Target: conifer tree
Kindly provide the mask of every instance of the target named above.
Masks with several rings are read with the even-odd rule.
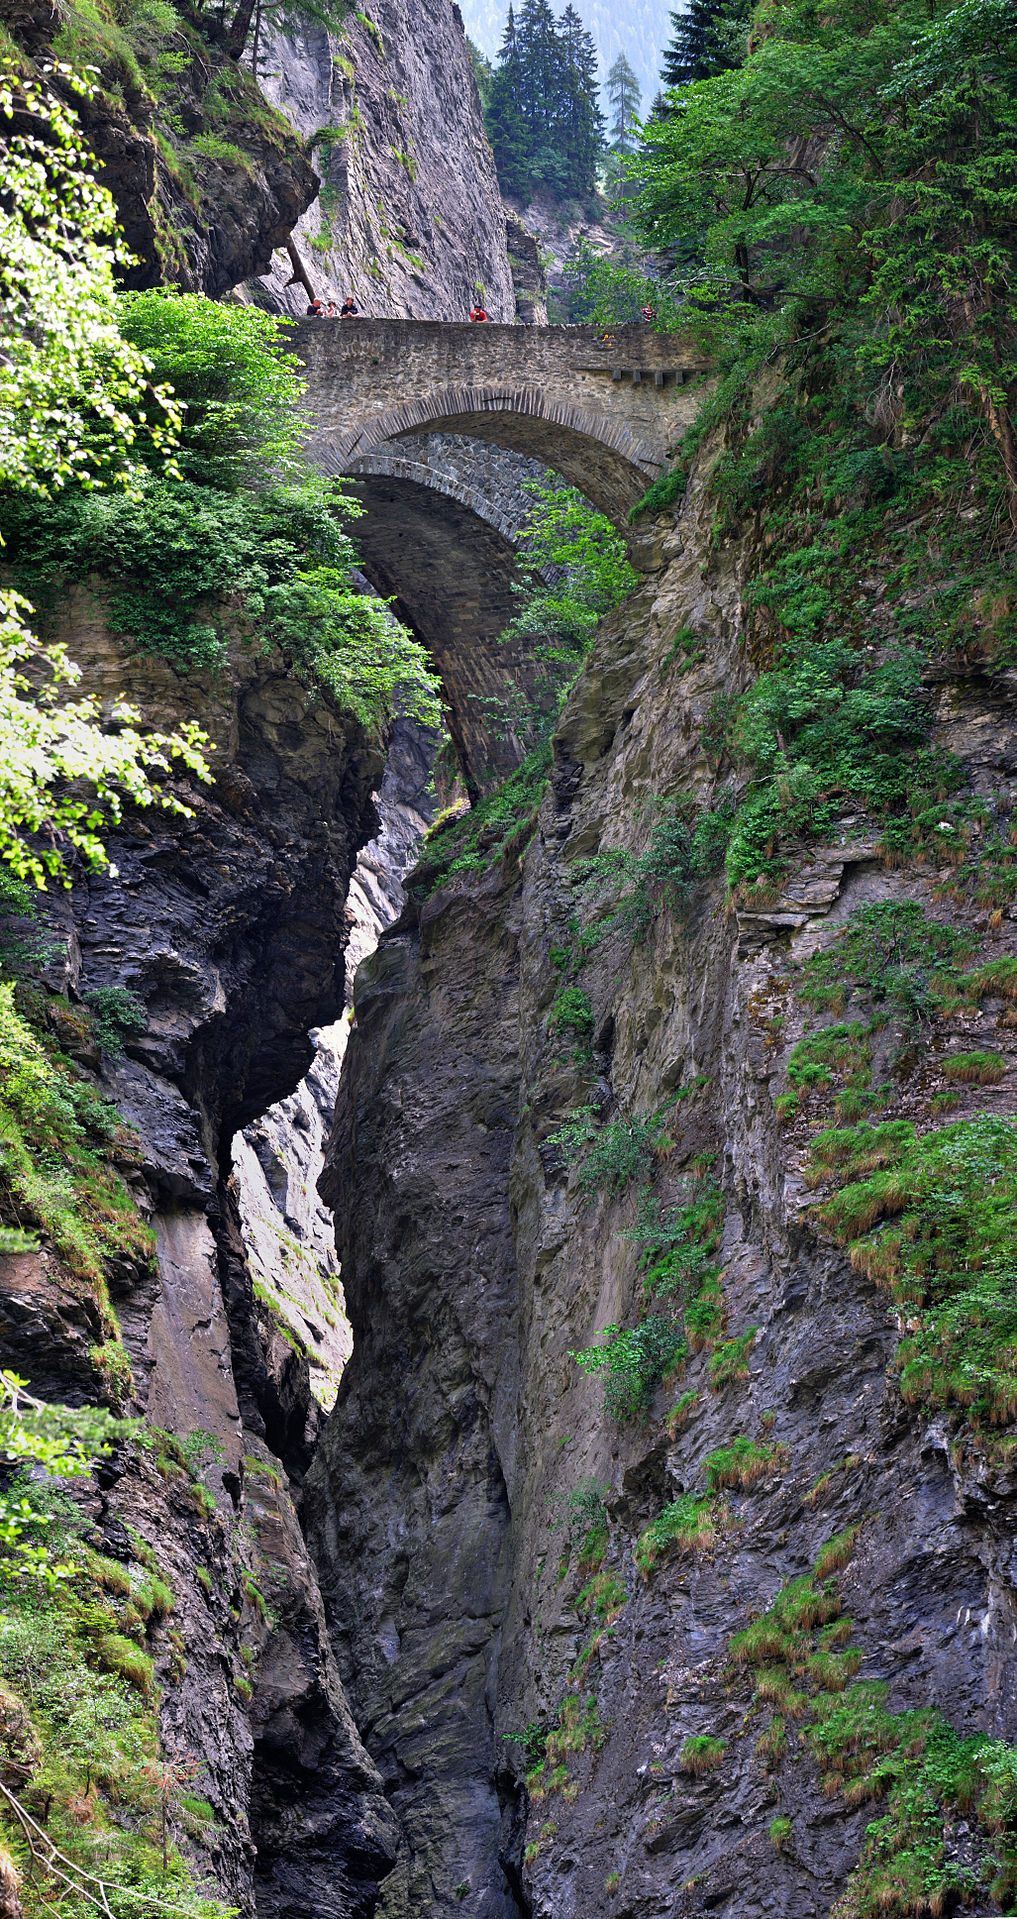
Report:
[[[741,65],[745,51],[745,28],[752,0],[688,0],[686,10],[671,12],[673,35],[663,57],[661,76],[665,88],[680,87]]]
[[[641,93],[637,79],[624,53],[620,51],[607,76],[606,88],[613,115],[610,131],[612,151],[621,154],[633,153],[636,145],[635,132],[638,121]]]
[[[528,157],[529,145],[521,111],[519,92],[521,76],[521,63],[513,9],[510,3],[507,22],[498,64],[492,76],[485,118],[502,192],[512,197],[527,198],[530,187]]]
[[[499,63],[492,80],[486,120],[503,192],[522,199],[540,187],[558,197],[588,195],[595,190],[597,167],[604,143],[604,122],[599,103],[596,47],[575,9],[569,4],[558,22],[547,0],[525,0],[517,15],[511,6]]]
[[[581,197],[595,190],[597,165],[604,147],[605,125],[598,98],[598,64],[595,43],[571,3],[566,8],[561,18],[560,39],[563,60],[562,95],[558,123],[559,138],[567,160],[569,190]]]

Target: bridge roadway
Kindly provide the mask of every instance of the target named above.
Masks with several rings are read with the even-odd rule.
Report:
[[[697,376],[709,370],[692,342],[680,334],[661,334],[649,325],[549,327],[539,328],[504,324],[383,319],[334,320],[316,317],[296,323],[292,342],[305,368],[313,424],[306,451],[323,470],[339,475],[356,472],[359,460],[406,436],[449,432],[492,442],[545,462],[620,524],[665,463],[668,453],[695,417],[703,393]]]

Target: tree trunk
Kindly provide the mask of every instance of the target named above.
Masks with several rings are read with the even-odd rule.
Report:
[[[292,236],[286,240],[286,248],[293,270],[291,277],[285,285],[301,284],[307,292],[309,303],[313,302],[317,296],[306,269]]]
[[[239,0],[229,31],[227,43],[228,52],[233,59],[239,60],[243,53],[254,16],[256,0]]]
[[[992,397],[983,390],[983,398],[991,431],[999,447],[1007,484],[1009,513],[1012,528],[1017,534],[1017,441],[1012,420],[1007,409],[998,405]]]

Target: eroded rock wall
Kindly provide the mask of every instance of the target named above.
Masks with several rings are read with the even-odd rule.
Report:
[[[106,1557],[134,1565],[142,1552],[172,1592],[172,1609],[152,1613],[143,1639],[160,1691],[160,1728],[168,1763],[191,1769],[209,1817],[171,1832],[212,1887],[245,1914],[254,1912],[254,1850],[258,1847],[261,1913],[295,1915],[290,1856],[295,1847],[318,1912],[369,1919],[376,1883],[394,1859],[391,1815],[342,1697],[293,1500],[317,1430],[306,1356],[264,1342],[228,1173],[232,1135],[297,1083],[313,1056],[307,1029],[336,1018],[346,1001],[347,893],[360,848],[377,834],[372,791],[383,779],[384,751],[324,695],[314,699],[276,653],[237,646],[221,671],[177,673],[166,661],[129,650],[106,628],[99,582],[69,598],[58,629],[105,712],[125,694],[147,724],[168,729],[197,718],[214,740],[214,784],[177,786],[191,817],[130,809],[109,841],[113,870],[77,875],[70,895],[52,895],[51,1024],[133,1130],[122,1146],[124,1176],[156,1236],[155,1261],[129,1257],[108,1262],[109,1290],[133,1373],[133,1386],[93,1289],[47,1249],[0,1260],[0,1323],[5,1355],[44,1395],[77,1403],[104,1398],[145,1418],[143,1444],[123,1446],[99,1471],[89,1511]],[[97,987],[125,988],[144,1009],[146,1029],[100,1055],[82,1003]]]
[[[516,309],[503,209],[461,18],[452,0],[373,0],[369,13],[349,14],[339,39],[314,28],[274,42],[266,59],[264,86],[306,138],[327,134],[316,148],[323,180],[319,200],[297,227],[296,240],[314,288],[322,299],[342,301],[350,292],[365,315],[465,320],[480,296],[493,320],[513,320]],[[308,305],[302,285],[287,289],[291,266],[281,257],[257,292],[281,310],[302,314]]]
[[[646,845],[662,797],[709,797],[716,778],[701,735],[711,699],[745,684],[740,584],[751,550],[730,544],[710,553],[711,507],[698,480],[673,528],[664,525],[644,588],[606,626],[557,732],[550,790],[528,844],[522,830],[499,865],[417,896],[362,970],[325,1192],[336,1213],[355,1351],[307,1486],[310,1528],[336,1653],[358,1725],[400,1823],[399,1859],[378,1908],[389,1919],[463,1912],[476,1919],[717,1914],[827,1916],[859,1857],[873,1804],[826,1785],[790,1706],[781,1731],[731,1655],[731,1641],[836,1538],[832,1647],[849,1637],[859,1677],[885,1681],[891,1711],[938,1707],[961,1732],[1017,1733],[1011,1474],[902,1401],[892,1367],[899,1325],[888,1300],[818,1224],[806,1173],[816,1114],[783,1123],[774,1105],[804,1021],[794,964],[827,945],[860,902],[915,900],[931,918],[960,925],[962,910],[932,896],[932,875],[890,870],[852,817],[772,896],[738,916],[718,881],[699,886],[687,910],[659,907],[635,942],[622,924],[605,930],[579,975],[591,1009],[588,1051],[548,1023],[590,896],[576,892],[577,860]],[[569,1358],[607,1327],[637,1323],[645,1284],[635,1239],[642,1184],[660,1205],[693,1203],[708,1181],[722,1189],[721,1321],[642,1419],[619,1424],[604,1411],[604,1382]],[[936,689],[940,742],[965,756],[975,789],[1009,807],[1017,732],[1006,695],[976,678]],[[607,1122],[672,1111],[667,1140],[630,1184],[606,1171],[592,1189],[549,1136],[582,1106]],[[715,1533],[703,1544],[634,1555],[643,1531],[668,1503],[706,1491],[706,1457],[740,1439],[770,1460],[754,1481],[729,1485]],[[1013,1112],[1014,1036],[1000,1004],[969,1019],[1007,1062],[999,1085],[960,1087],[955,1115]],[[889,1033],[883,1070],[896,1076],[890,1113],[929,1126],[948,1035],[909,1068],[892,1065]],[[1015,951],[1014,921],[975,918],[993,956]],[[975,1856],[964,1820],[946,1830],[951,1857]],[[676,657],[675,635],[692,627],[696,657]]]
[[[329,1411],[353,1344],[341,1284],[334,1220],[317,1189],[331,1128],[349,1031],[354,976],[361,961],[372,952],[383,929],[397,917],[404,902],[403,877],[414,860],[434,810],[431,771],[435,750],[434,736],[415,722],[401,718],[395,725],[375,803],[382,831],[361,850],[350,882],[345,911],[347,934],[345,953],[347,1010],[339,1021],[310,1033],[315,1058],[298,1087],[232,1140],[231,1157],[245,1256],[253,1285],[261,1345],[287,1372],[292,1366],[288,1349],[307,1359],[310,1392],[318,1407]]]

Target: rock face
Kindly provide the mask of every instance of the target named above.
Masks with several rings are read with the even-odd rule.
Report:
[[[254,1290],[261,1346],[290,1372],[293,1353],[307,1360],[310,1393],[319,1408],[330,1410],[353,1343],[343,1298],[333,1216],[318,1195],[317,1182],[324,1163],[324,1145],[331,1128],[349,1029],[347,1017],[310,1035],[315,1058],[297,1089],[233,1139],[231,1156],[244,1250]],[[373,951],[382,930],[398,916],[404,902],[403,881],[433,814],[431,771],[436,742],[415,721],[397,720],[376,802],[382,831],[361,850],[347,896],[346,989],[350,1003],[357,966]],[[317,1433],[317,1421],[312,1417],[309,1439]]]
[[[82,687],[108,709],[121,691],[158,728],[197,717],[215,741],[215,784],[185,789],[193,817],[131,812],[109,841],[117,872],[90,876],[52,904],[62,952],[47,974],[64,1025],[73,1025],[75,1001],[99,986],[123,986],[143,1005],[148,1023],[119,1061],[102,1056],[100,1086],[135,1131],[127,1176],[157,1239],[156,1262],[112,1261],[108,1280],[134,1373],[133,1405],[156,1431],[149,1448],[128,1449],[100,1472],[94,1516],[108,1554],[127,1557],[129,1527],[157,1558],[177,1598],[152,1647],[162,1695],[161,1732],[170,1761],[201,1759],[204,1792],[217,1824],[200,1858],[228,1901],[251,1914],[255,1839],[259,1845],[263,1913],[292,1914],[285,1859],[291,1838],[331,1892],[315,1909],[368,1919],[377,1882],[394,1858],[392,1819],[339,1692],[313,1574],[303,1549],[282,1461],[299,1479],[317,1432],[306,1361],[276,1332],[263,1336],[228,1177],[230,1139],[297,1083],[313,1055],[307,1029],[335,1019],[346,1001],[347,894],[360,847],[377,833],[371,791],[382,781],[383,751],[326,696],[313,700],[277,654],[238,646],[222,672],[178,674],[166,661],[126,650],[103,623],[101,589],[94,583],[68,600],[59,633],[83,669]],[[103,1335],[92,1296],[47,1251],[0,1260],[0,1313],[6,1360],[52,1396],[79,1402],[102,1393],[92,1356]],[[184,1469],[175,1442],[200,1449],[210,1433],[214,1445],[197,1477]],[[101,1061],[93,1041],[78,1046],[82,1063],[96,1073]],[[257,1593],[280,1590],[277,1619]]]
[[[378,1908],[387,1918],[564,1919],[593,1912],[645,1919],[681,1913],[821,1919],[842,1892],[876,1808],[821,1782],[811,1743],[750,1682],[730,1642],[791,1583],[827,1565],[828,1647],[851,1642],[850,1670],[886,1684],[890,1711],[939,1706],[960,1732],[1017,1733],[1011,1474],[904,1404],[890,1367],[899,1331],[886,1298],[819,1225],[805,1180],[811,1125],[783,1125],[774,1107],[804,1016],[793,991],[793,962],[827,946],[857,903],[905,898],[940,920],[955,918],[920,875],[889,872],[848,821],[778,898],[739,918],[704,884],[687,913],[658,909],[640,943],[607,927],[580,976],[590,1002],[589,1054],[547,1026],[576,927],[575,860],[647,841],[658,795],[708,796],[714,779],[700,736],[711,698],[742,684],[740,573],[749,555],[736,545],[707,560],[711,511],[698,482],[657,550],[643,590],[606,626],[556,737],[551,789],[526,852],[413,899],[362,971],[324,1194],[336,1212],[354,1351],[304,1495],[332,1638],[352,1710],[399,1821],[399,1856]],[[636,1240],[642,1184],[661,1205],[691,1205],[716,1183],[723,1324],[643,1422],[616,1423],[604,1410],[604,1383],[569,1359],[606,1327],[635,1324],[644,1283]],[[978,791],[1009,794],[1017,740],[1011,708],[978,679],[938,690],[941,742],[967,757]],[[610,1120],[673,1112],[666,1142],[631,1183],[608,1169],[591,1189],[549,1136],[582,1106]],[[697,1546],[636,1545],[667,1503],[704,1494],[707,1457],[737,1440],[765,1461],[754,1478],[729,1480],[714,1532]],[[1009,1077],[961,1091],[956,1116],[1012,1111],[1013,1033],[1004,1012],[991,1035]],[[921,1119],[940,1078],[934,1062],[899,1074],[894,1114]],[[692,625],[702,652],[684,671],[675,667],[674,635]],[[1017,949],[1012,919],[997,929],[993,956]],[[994,1015],[971,1014],[971,1032],[986,1033]],[[972,1844],[965,1823],[946,1842]]]
[[[466,319],[479,296],[493,320],[513,320],[516,310],[503,209],[461,18],[452,0],[374,0],[369,15],[350,13],[339,41],[316,29],[274,42],[266,62],[265,91],[281,104],[304,136],[331,134],[316,146],[323,183],[319,201],[298,227],[296,239],[313,286],[321,298],[341,301],[351,292],[363,313],[375,316]],[[300,285],[287,290],[290,266],[281,261],[256,291],[278,309],[296,314],[306,311],[307,294]]]
[[[244,280],[269,271],[273,250],[284,246],[300,216],[316,197],[319,178],[286,117],[271,111],[248,70],[230,58],[213,23],[176,18],[171,31],[171,61],[159,39],[136,33],[129,61],[118,52],[116,39],[98,31],[77,41],[51,0],[3,0],[0,15],[16,42],[65,96],[79,118],[86,141],[100,164],[102,181],[114,198],[126,242],[136,261],[124,277],[131,288],[170,284],[218,298]],[[81,99],[51,73],[53,56],[75,66],[90,65],[96,85],[92,97]]]

